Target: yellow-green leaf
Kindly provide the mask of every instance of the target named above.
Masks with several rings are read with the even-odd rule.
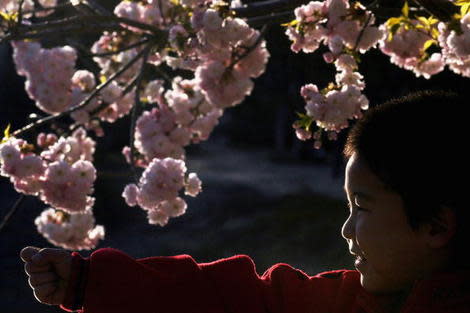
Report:
[[[458,0],[453,3],[458,6],[462,6],[470,3],[470,0]]]
[[[9,138],[10,136],[10,132],[11,124],[8,124],[7,128],[4,130],[4,137]]]
[[[386,22],[387,27],[389,27],[389,28],[397,24],[400,24],[402,22],[402,18],[400,17],[391,17],[393,18],[389,18]]]
[[[281,24],[281,26],[286,27],[291,27],[295,26],[300,22],[296,19],[293,20],[287,23]]]
[[[434,39],[429,39],[431,40],[427,40],[424,45],[423,48],[423,52],[425,51],[434,44],[438,44],[437,43]]]
[[[467,3],[461,6],[460,12],[462,16],[466,15],[469,11],[470,9],[470,2],[468,3]]]
[[[406,0],[402,9],[402,12],[403,16],[408,17],[409,17],[409,8],[408,3]]]
[[[105,75],[101,75],[100,78],[100,83],[102,84],[106,82],[107,81],[107,77]]]
[[[11,124],[8,124],[7,128],[4,131],[4,137],[1,142],[2,143],[6,142],[11,136],[10,133]]]
[[[430,26],[428,19],[422,16],[418,16],[417,18],[421,23],[422,25],[426,26]]]
[[[14,12],[10,14],[5,12],[0,12],[0,15],[4,20],[9,21],[14,21],[16,20],[18,16],[18,12]]]
[[[431,26],[432,25],[436,24],[440,21],[438,19],[431,16],[428,18],[428,21]]]

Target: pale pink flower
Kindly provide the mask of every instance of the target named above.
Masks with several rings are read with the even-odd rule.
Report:
[[[95,220],[90,209],[80,213],[70,214],[51,208],[44,210],[35,220],[35,223],[39,233],[45,237],[50,243],[68,250],[89,250],[95,248],[99,241],[100,240],[104,239],[104,228],[100,225],[95,225]]]
[[[198,195],[201,191],[202,190],[201,186],[202,184],[196,173],[190,173],[188,176],[185,187],[185,194],[194,197]]]
[[[122,194],[123,198],[124,197],[126,204],[132,207],[137,205],[137,200],[139,192],[137,185],[133,184],[127,184]]]
[[[298,128],[295,130],[296,136],[299,140],[305,141],[308,140],[312,137],[312,133],[311,132],[301,128]]]
[[[440,53],[433,53],[428,59],[418,64],[413,70],[413,71],[416,75],[418,77],[422,75],[424,78],[428,79],[433,75],[438,73],[444,70],[445,65],[445,61],[443,57]]]
[[[160,226],[164,226],[168,223],[169,219],[169,217],[166,213],[159,209],[152,209],[148,211],[148,219],[150,224],[155,224]]]
[[[165,214],[170,217],[177,217],[182,215],[186,212],[187,206],[186,202],[185,202],[182,198],[178,197],[176,198],[168,201],[164,201],[160,204],[159,209],[161,211]]]

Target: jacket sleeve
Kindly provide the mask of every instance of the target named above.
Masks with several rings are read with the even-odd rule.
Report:
[[[66,310],[78,309],[84,313],[104,313],[108,312],[119,313],[135,312],[176,313],[287,313],[328,312],[335,299],[336,293],[341,285],[341,279],[329,279],[319,275],[311,277],[285,264],[276,264],[260,277],[257,273],[253,261],[247,256],[240,255],[210,263],[197,263],[189,256],[185,255],[170,257],[153,257],[136,260],[115,249],[106,248],[95,251],[89,258],[76,261],[72,272],[79,272],[82,268],[81,279],[78,274],[72,274],[65,300],[61,307]],[[77,303],[76,299],[83,298],[83,303]]]

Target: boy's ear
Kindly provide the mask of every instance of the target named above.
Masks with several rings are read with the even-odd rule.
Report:
[[[428,225],[427,230],[428,243],[431,248],[441,248],[448,244],[454,236],[456,232],[457,224],[456,218],[454,210],[446,206],[442,206],[438,216],[433,219]]]

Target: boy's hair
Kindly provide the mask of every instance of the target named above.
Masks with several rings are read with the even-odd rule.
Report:
[[[468,162],[466,142],[468,130],[464,117],[467,118],[466,111],[469,101],[454,93],[439,91],[420,91],[398,99],[394,99],[371,109],[359,120],[349,132],[343,155],[348,159],[355,152],[368,165],[371,170],[385,185],[389,189],[401,195],[410,226],[415,230],[424,223],[436,219],[442,207],[446,206],[453,209],[457,217],[457,233],[454,239],[455,247],[463,247],[465,243],[459,241],[468,239],[469,215],[463,201],[467,186]]]

